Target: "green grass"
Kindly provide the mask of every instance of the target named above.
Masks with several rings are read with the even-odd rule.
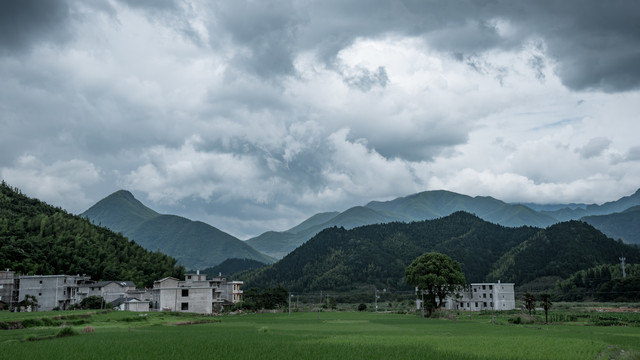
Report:
[[[387,358],[410,359],[595,359],[604,354],[609,358],[640,358],[640,327],[624,326],[542,325],[508,325],[506,319],[510,314],[499,315],[495,325],[491,325],[490,316],[477,314],[472,320],[460,315],[457,320],[441,319],[423,319],[414,315],[347,312],[276,314],[254,314],[217,317],[211,317],[166,313],[151,313],[146,316],[123,311],[91,316],[91,326],[95,328],[95,333],[82,333],[83,325],[73,327],[77,335],[37,341],[27,341],[27,337],[44,337],[58,334],[59,328],[44,327],[0,331],[0,359],[174,359],[178,358],[199,359],[222,358],[251,359],[378,359]],[[220,322],[179,326],[174,324],[184,322],[197,322],[204,320],[221,320]]]

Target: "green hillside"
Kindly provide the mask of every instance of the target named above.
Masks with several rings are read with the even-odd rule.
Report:
[[[145,248],[154,251],[160,251],[176,258],[184,266],[191,269],[198,269],[214,266],[229,258],[248,258],[271,264],[274,259],[256,250],[246,243],[210,225],[200,222],[173,215],[161,215],[146,206],[139,201],[128,191],[120,190],[110,195],[97,203],[81,215],[96,223],[120,232]]]
[[[621,212],[606,215],[588,216],[581,219],[583,221],[588,223],[609,236],[615,239],[622,239],[624,242],[632,244],[640,244],[640,206],[635,206]]]
[[[220,275],[224,277],[228,277],[233,274],[234,274],[248,270],[259,268],[267,266],[267,264],[251,259],[243,259],[234,258],[230,259],[227,259],[220,264],[213,267],[200,270],[200,274],[206,274],[210,278],[216,277]]]
[[[246,241],[251,246],[260,251],[276,258],[281,258],[317,234],[324,229],[336,226],[351,229],[359,226],[400,221],[405,222],[418,221],[434,219],[449,215],[457,211],[463,211],[475,214],[487,221],[510,227],[527,226],[545,227],[557,222],[552,217],[535,211],[525,206],[516,204],[508,204],[490,197],[472,197],[447,191],[440,190],[423,192],[385,202],[372,201],[365,206],[357,206],[340,213],[324,213],[315,215],[299,225],[285,232],[268,232]]]
[[[627,245],[609,238],[587,223],[574,220],[557,224],[539,232],[502,256],[496,263],[491,272],[487,277],[488,280],[499,280],[521,284],[526,283],[538,278],[548,276],[558,276],[564,279],[577,271],[598,265],[618,263],[619,256],[623,255],[631,262],[640,262],[640,250],[636,247]]]
[[[221,263],[228,258],[244,258],[257,260],[266,263],[272,263],[273,259],[261,253],[233,236],[205,223],[173,215],[159,215],[142,223],[125,234],[133,239],[142,246],[148,249],[155,250],[170,254],[178,259],[180,263],[191,269],[198,269],[210,267]]]
[[[390,289],[407,288],[403,277],[406,266],[419,255],[428,251],[437,251],[447,254],[461,263],[468,281],[480,281],[486,276],[494,262],[503,254],[540,230],[532,227],[510,228],[489,223],[469,213],[457,212],[447,217],[434,220],[409,223],[398,222],[365,226],[349,230],[335,227],[324,230],[272,266],[245,273],[241,277],[250,286],[276,286],[281,284],[296,291],[306,291],[328,289],[352,289],[357,287],[378,285]]]
[[[336,227],[325,229],[278,262],[270,266],[241,274],[240,278],[249,286],[273,286],[282,285],[295,291],[346,290],[370,286],[376,286],[391,289],[408,289],[404,281],[404,270],[411,261],[424,252],[433,251],[444,253],[461,263],[467,282],[493,281],[514,282],[518,285],[541,277],[550,276],[565,278],[576,271],[600,264],[615,263],[619,254],[624,253],[631,263],[640,257],[639,249],[611,240],[588,224],[575,221],[555,225],[546,229],[530,227],[511,228],[489,223],[476,216],[463,212],[457,212],[443,218],[410,223],[397,222],[359,227],[350,230]]]
[[[88,274],[95,280],[131,280],[138,286],[151,286],[154,281],[168,276],[181,277],[184,273],[184,268],[178,265],[175,259],[161,253],[148,251],[137,244],[110,230],[94,225],[84,218],[70,214],[65,211],[24,195],[18,190],[10,187],[3,181],[0,187],[0,268],[9,268],[21,274]]]

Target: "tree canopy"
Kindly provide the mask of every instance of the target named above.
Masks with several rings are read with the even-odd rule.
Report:
[[[426,296],[425,302],[422,306],[426,306],[429,312],[440,307],[447,296],[453,295],[467,284],[460,263],[441,253],[430,252],[422,255],[417,258],[406,268],[405,273],[407,284],[415,286]]]

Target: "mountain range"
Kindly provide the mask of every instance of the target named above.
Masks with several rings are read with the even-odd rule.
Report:
[[[630,196],[600,205],[572,204],[537,205],[531,204],[512,204],[490,197],[473,197],[443,190],[423,192],[385,202],[373,201],[363,206],[357,206],[340,213],[332,212],[317,214],[293,228],[282,232],[269,231],[246,241],[254,248],[276,258],[281,258],[324,229],[335,226],[351,229],[359,226],[393,222],[408,222],[435,219],[449,215],[457,211],[469,212],[487,221],[509,227],[528,226],[544,228],[562,221],[573,220],[584,220],[614,239],[621,239],[627,243],[640,244],[640,232],[635,230],[640,222],[640,211],[624,211],[634,206],[640,206],[640,190]],[[607,213],[607,217],[593,217]]]
[[[180,216],[160,214],[147,207],[139,201],[128,191],[120,190],[104,198],[80,215],[96,224],[104,226],[114,231],[119,232],[148,250],[170,254],[184,266],[190,269],[201,269],[217,265],[229,258],[243,258],[256,260],[265,263],[272,263],[274,259],[256,250],[244,242],[231,235],[203,222],[190,220]]]
[[[323,290],[345,291],[373,286],[396,290],[408,290],[404,277],[404,270],[411,261],[423,253],[433,251],[443,253],[460,262],[467,282],[495,281],[512,282],[521,285],[548,277],[563,279],[578,271],[602,264],[615,264],[622,253],[631,264],[640,261],[640,248],[609,238],[587,223],[576,220],[558,223],[544,229],[526,226],[518,227],[507,227],[488,222],[474,215],[464,212],[457,212],[437,219],[412,222],[399,222],[363,226],[348,230],[342,227],[331,227],[324,230],[274,264],[266,267],[252,270],[236,275],[245,282],[246,288],[282,285],[294,291],[305,292]],[[555,286],[555,280],[546,288]]]
[[[412,222],[442,218],[460,210],[471,213],[486,221],[508,227],[530,226],[538,228],[545,228],[562,221],[579,219],[592,225],[610,237],[634,244],[640,244],[640,233],[637,229],[640,223],[640,208],[634,210],[633,206],[640,206],[640,190],[632,195],[600,205],[592,204],[557,204],[545,205],[508,203],[491,197],[479,196],[474,197],[443,190],[427,191],[388,201],[373,201],[363,206],[356,206],[341,212],[325,212],[316,214],[287,231],[268,231],[256,237],[243,241],[210,225],[173,215],[162,215],[142,204],[128,191],[120,190],[102,200],[80,215],[123,234],[149,250],[159,250],[176,258],[187,268],[200,269],[215,266],[230,258],[251,259],[266,263],[270,263],[282,258],[323,230],[332,227],[351,229],[362,226],[395,222]]]

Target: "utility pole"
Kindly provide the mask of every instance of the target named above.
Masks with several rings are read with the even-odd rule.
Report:
[[[621,261],[622,271],[622,277],[625,278],[626,278],[625,263],[626,258],[624,257],[620,257],[619,260]]]
[[[374,294],[375,310],[377,313],[378,309],[377,301],[378,297],[377,292],[377,288],[374,287]]]
[[[290,291],[289,296],[288,302],[289,308],[289,316],[291,316],[291,297],[293,296]]]

